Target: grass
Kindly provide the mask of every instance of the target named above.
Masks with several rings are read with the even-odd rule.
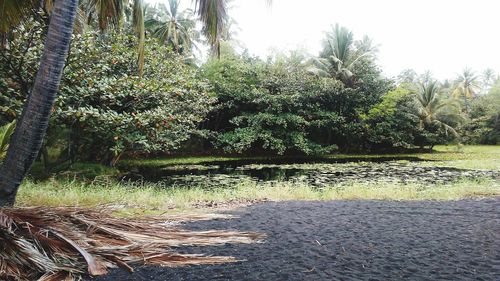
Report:
[[[233,156],[222,157],[216,156],[187,156],[181,157],[177,156],[171,157],[164,157],[149,159],[130,159],[122,160],[118,165],[123,168],[134,167],[160,167],[182,165],[199,165],[217,162],[248,161],[277,160],[275,161],[291,159],[289,160],[304,159],[364,159],[371,160],[371,159],[391,157],[397,158],[402,157],[415,157],[417,154],[341,154],[330,154],[332,155],[318,156],[259,156],[253,157],[243,156],[239,157]]]
[[[401,184],[396,183],[381,185],[353,183],[319,190],[304,183],[277,182],[257,185],[251,182],[243,182],[232,189],[213,189],[209,190],[198,187],[188,188],[166,188],[160,184],[103,182],[85,183],[78,181],[63,181],[53,180],[40,183],[25,182],[19,192],[17,206],[70,206],[89,207],[107,206],[125,207],[123,212],[137,214],[165,212],[166,210],[177,211],[183,211],[203,208],[213,204],[232,202],[237,203],[260,201],[315,200],[455,200],[467,198],[482,198],[492,196],[500,196],[500,183],[485,179],[476,181],[468,180],[443,185]]]
[[[500,170],[500,146],[489,145],[477,145],[459,146],[453,145],[445,146],[443,145],[434,147],[435,152],[431,153],[384,154],[333,154],[324,156],[324,158],[333,159],[353,159],[351,158],[371,160],[379,158],[400,158],[411,157],[423,160],[439,162],[432,165],[470,169],[481,169]],[[131,159],[123,160],[119,165],[126,168],[134,166],[155,167],[182,165],[202,164],[222,161],[226,162],[244,160],[257,160],[273,159],[280,160],[290,158],[296,158],[298,157],[281,156],[263,157],[234,157],[230,156],[226,157],[215,156],[187,157],[179,157],[168,157],[149,159]]]
[[[183,188],[167,187],[162,184],[119,182],[111,178],[119,171],[92,164],[76,164],[66,173],[41,182],[25,181],[19,190],[17,206],[67,206],[96,207],[106,205],[119,207],[124,214],[143,214],[169,212],[201,210],[210,206],[228,206],[245,202],[266,201],[309,200],[455,200],[467,198],[482,198],[492,196],[500,196],[500,182],[489,179],[477,180],[464,180],[441,185],[412,183],[408,184],[395,183],[375,184],[353,182],[339,186],[332,186],[320,190],[303,182],[279,182],[259,183],[243,181],[231,189],[225,188],[208,189],[201,187]],[[379,157],[416,157],[425,161],[412,163],[418,165],[475,169],[500,170],[500,146],[437,146],[434,153],[422,153],[398,155],[343,155],[339,154],[326,156],[337,158],[364,158],[368,160]],[[245,159],[266,159],[262,157],[246,158],[238,157],[180,157],[164,159],[127,160],[124,165],[163,166],[174,168],[177,164],[200,164],[216,161],[235,161]]]
[[[187,165],[204,164],[204,163],[224,161],[224,162],[231,161],[235,161],[247,159],[254,160],[264,159],[267,157],[235,157],[227,156],[229,157],[221,156],[191,156],[183,157],[176,156],[172,157],[167,157],[147,159],[126,159],[119,162],[119,166],[123,167],[138,166],[145,166],[154,167],[174,165]]]
[[[424,154],[420,156],[423,160],[431,160],[428,162],[424,162],[421,164],[429,166],[449,167],[463,169],[499,170],[500,170],[500,146],[489,146],[483,145],[481,146],[464,146],[460,147],[454,146],[441,146],[435,147],[438,153]]]

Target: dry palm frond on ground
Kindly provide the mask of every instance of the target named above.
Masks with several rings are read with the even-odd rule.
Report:
[[[10,208],[0,209],[0,280],[39,280],[43,281],[62,280],[74,280],[85,274],[96,276],[106,274],[109,268],[121,267],[133,272],[133,266],[147,264],[165,266],[174,266],[204,264],[216,264],[238,261],[232,257],[210,256],[182,254],[173,251],[171,247],[202,245],[200,246],[217,245],[228,243],[252,243],[260,241],[265,236],[257,233],[213,230],[209,231],[189,231],[176,227],[174,223],[183,220],[196,220],[221,218],[225,215],[199,215],[180,217],[119,218],[110,215],[110,209],[94,210],[75,208]]]

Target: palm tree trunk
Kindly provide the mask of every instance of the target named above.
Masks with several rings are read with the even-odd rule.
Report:
[[[31,92],[29,96],[10,142],[9,148],[4,162],[0,169],[0,207],[13,205],[20,184],[36,158],[41,146],[47,127],[53,104],[56,97],[71,39],[74,21],[78,5],[78,0],[58,0],[55,4],[51,17],[43,54],[38,72]]]
[[[469,107],[467,97],[465,93],[464,94],[464,102],[465,112],[468,113],[469,113]]]

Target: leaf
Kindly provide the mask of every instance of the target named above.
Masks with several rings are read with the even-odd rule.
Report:
[[[107,271],[105,267],[102,263],[97,262],[93,256],[85,250],[79,246],[73,241],[72,240],[67,238],[63,235],[57,232],[58,231],[51,230],[51,233],[58,237],[70,245],[81,254],[81,255],[86,261],[88,265],[88,271],[90,275],[94,276],[103,275],[107,273]]]

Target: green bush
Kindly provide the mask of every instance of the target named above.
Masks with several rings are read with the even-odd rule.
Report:
[[[176,148],[189,137],[211,108],[214,99],[210,93],[208,84],[196,78],[196,70],[184,64],[182,58],[153,40],[148,41],[146,45],[146,61],[143,78],[136,76],[134,64],[135,56],[135,40],[134,36],[114,35],[105,41],[96,40],[96,34],[88,34],[75,40],[72,47],[75,57],[67,67],[64,80],[54,113],[54,123],[64,125],[71,129],[72,142],[77,147],[82,147],[82,154],[88,156],[89,160],[108,160],[117,157],[125,152],[146,153],[171,151]]]
[[[470,119],[461,130],[463,137],[465,143],[472,144],[500,144],[500,79],[486,95],[480,96],[474,99],[471,103]]]
[[[399,87],[394,90],[390,91],[382,97],[382,101],[370,109],[368,113],[363,117],[366,128],[367,136],[367,145],[370,150],[387,150],[411,148],[415,143],[415,137],[419,136],[418,125],[418,118],[415,114],[413,103],[415,97],[410,90],[404,87]]]
[[[309,75],[300,63],[292,60],[295,58],[280,58],[274,62],[265,62],[246,57],[242,57],[232,54],[227,54],[220,60],[212,60],[203,66],[201,74],[209,80],[217,93],[218,103],[205,124],[205,128],[212,131],[214,145],[228,152],[245,153],[256,152],[272,154],[297,153],[313,154],[328,151],[331,147],[321,145],[314,140],[310,130],[314,125],[318,126],[327,125],[326,120],[321,124],[320,120],[329,118],[335,113],[323,114],[323,110],[312,102],[320,102],[323,80]],[[334,92],[342,89],[342,85],[338,81],[334,81],[335,88]]]
[[[211,108],[214,98],[207,83],[196,77],[196,68],[186,65],[181,57],[152,39],[146,42],[146,59],[143,77],[136,76],[136,36],[122,35],[110,33],[104,37],[95,32],[89,32],[82,35],[75,35],[64,72],[59,94],[54,107],[48,139],[52,136],[66,140],[66,147],[63,152],[74,159],[107,163],[115,163],[123,153],[147,153],[171,151],[187,140]],[[37,66],[42,44],[43,36],[36,32],[34,37],[29,35],[34,30],[44,30],[34,21],[29,28],[24,26],[16,31],[19,35],[11,44],[10,49],[4,53],[0,75],[0,91],[12,94],[1,100],[0,106],[12,108],[18,115],[26,93],[22,84],[31,85]],[[16,69],[8,66],[22,66]],[[16,75],[16,70],[23,75]]]

